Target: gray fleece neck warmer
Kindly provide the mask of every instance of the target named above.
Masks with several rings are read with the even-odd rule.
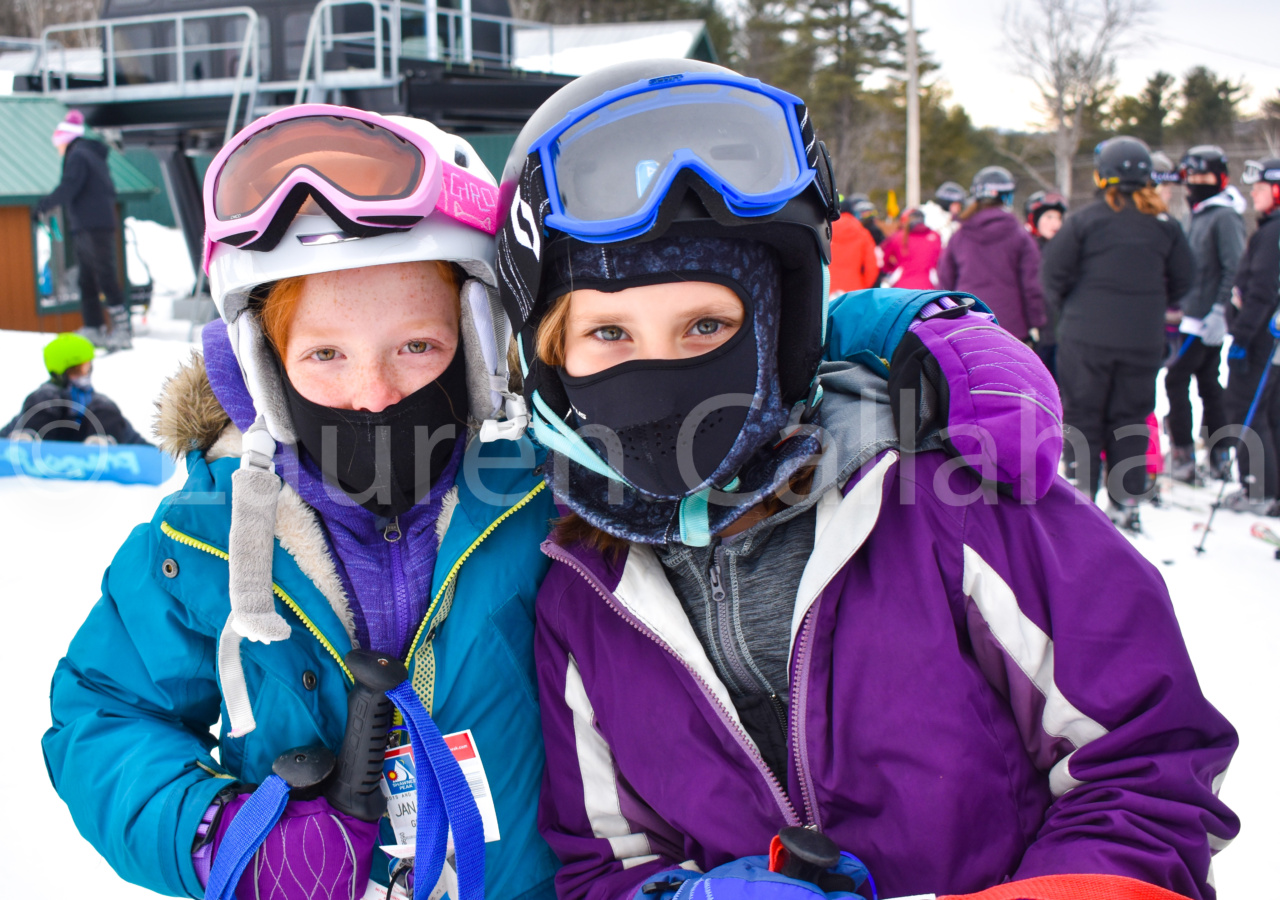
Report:
[[[774,250],[763,243],[735,239],[682,236],[623,246],[574,246],[550,262],[545,294],[552,298],[576,289],[618,291],[634,286],[682,281],[707,281],[727,285],[741,297],[751,319],[734,339],[753,340],[755,353],[754,388],[744,416],[739,404],[731,421],[739,429],[726,454],[700,469],[701,483],[676,491],[669,480],[647,479],[647,491],[599,463],[609,458],[607,445],[582,431],[582,445],[595,453],[594,461],[581,452],[550,452],[547,477],[558,498],[592,525],[618,537],[654,545],[678,542],[698,547],[786,483],[818,448],[817,440],[804,429],[785,440],[780,439],[791,413],[781,399],[778,369],[778,332],[781,313],[780,267]],[[682,422],[665,421],[675,415],[683,420],[685,407],[700,400],[699,391],[719,392],[692,375],[681,385],[648,361],[654,396],[644,396],[635,376],[645,377],[645,372],[634,372],[629,383],[636,396],[657,409],[663,396],[669,397],[671,409],[652,423],[678,427]],[[612,427],[625,438],[632,410],[621,409],[598,424]],[[583,423],[562,396],[557,412],[565,416],[565,425],[576,431]],[[659,492],[651,485],[666,484]]]

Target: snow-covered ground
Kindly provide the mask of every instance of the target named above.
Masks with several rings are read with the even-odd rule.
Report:
[[[49,721],[47,683],[60,656],[98,596],[101,574],[132,527],[149,520],[159,500],[182,484],[182,467],[169,484],[158,487],[0,478],[0,558],[3,562],[8,645],[3,665],[7,684],[0,766],[7,782],[0,810],[0,871],[4,896],[37,898],[71,891],[101,900],[137,900],[154,894],[120,881],[77,832],[66,809],[48,783],[38,742]],[[1206,694],[1240,730],[1241,745],[1221,793],[1243,820],[1242,836],[1214,863],[1220,897],[1230,900],[1269,896],[1275,881],[1271,854],[1280,843],[1280,788],[1272,774],[1271,755],[1280,744],[1280,720],[1275,701],[1275,661],[1280,658],[1280,592],[1274,590],[1280,567],[1271,547],[1248,534],[1256,517],[1225,512],[1217,517],[1203,557],[1193,550],[1216,488],[1177,487],[1164,508],[1142,510],[1148,534],[1133,541],[1165,576]],[[187,324],[169,319],[170,300],[189,291],[193,276],[178,232],[138,222],[138,242],[157,282],[157,301],[131,351],[97,358],[94,376],[96,388],[113,398],[138,429],[148,434],[155,396],[162,382],[190,352]],[[16,413],[24,396],[44,379],[39,352],[50,335],[0,331],[0,421]]]

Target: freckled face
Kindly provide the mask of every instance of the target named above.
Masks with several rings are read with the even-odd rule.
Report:
[[[566,326],[564,370],[573,377],[589,376],[632,359],[683,359],[702,355],[724,344],[743,326],[744,306],[736,293],[724,285],[705,282],[675,282],[663,284],[639,286],[612,293],[586,289],[572,292]]]
[[[283,356],[285,370],[295,389],[309,401],[332,408],[379,412],[437,379],[452,360],[458,345],[458,297],[452,286],[441,278],[434,264],[413,262],[359,268],[306,276]]]

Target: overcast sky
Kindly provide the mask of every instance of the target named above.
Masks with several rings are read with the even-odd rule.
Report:
[[[1261,99],[1275,95],[1280,82],[1280,0],[1158,0],[1160,11],[1143,31],[1146,40],[1125,54],[1119,64],[1120,93],[1135,94],[1141,90],[1148,76],[1161,68],[1179,77],[1191,67],[1202,64],[1232,80],[1242,77],[1252,89],[1241,109],[1255,111]],[[916,27],[927,31],[921,44],[941,67],[936,76],[951,87],[954,101],[963,104],[976,125],[1015,129],[1041,124],[1035,108],[1036,95],[1029,82],[1014,75],[1007,54],[1002,51],[1001,19],[1007,0],[915,0]],[[905,0],[898,0],[898,5],[905,10]]]

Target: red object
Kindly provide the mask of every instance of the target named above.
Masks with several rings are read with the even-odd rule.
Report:
[[[1164,471],[1164,456],[1161,448],[1159,424],[1155,414],[1151,413],[1147,418],[1147,424],[1149,436],[1149,440],[1146,458],[1146,465],[1148,473],[1153,476],[1160,474]]]
[[[835,294],[873,287],[879,275],[879,263],[877,259],[875,241],[868,230],[850,213],[844,213],[832,225],[830,276],[830,292]]]
[[[1185,896],[1136,879],[1121,876],[1071,874],[1038,877],[1002,884],[977,893],[962,895],[939,895],[937,900],[1186,900]]]
[[[780,873],[784,868],[788,858],[789,854],[783,844],[780,835],[774,835],[770,842],[769,853],[769,871],[776,873]]]
[[[934,290],[937,286],[936,269],[942,250],[942,241],[938,233],[923,225],[918,225],[910,228],[909,240],[904,241],[907,229],[903,228],[886,239],[883,246],[886,283],[891,282],[894,288]]]

